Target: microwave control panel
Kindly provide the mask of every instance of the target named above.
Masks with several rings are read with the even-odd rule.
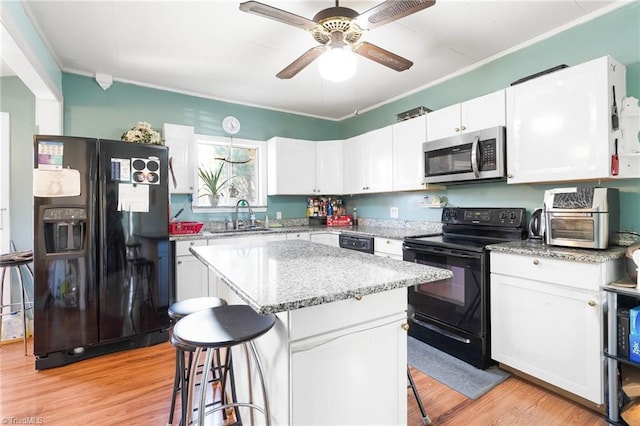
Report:
[[[490,139],[488,140],[479,141],[478,145],[479,155],[479,162],[478,167],[480,171],[488,171],[497,169],[497,156],[496,139]]]

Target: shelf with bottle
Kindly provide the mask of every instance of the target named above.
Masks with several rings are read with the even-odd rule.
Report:
[[[341,216],[346,215],[346,210],[344,207],[342,199],[334,199],[331,197],[309,197],[307,200],[307,217],[318,217]]]

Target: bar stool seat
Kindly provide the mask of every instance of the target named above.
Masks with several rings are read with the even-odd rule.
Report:
[[[187,390],[189,381],[195,379],[195,373],[192,377],[191,371],[199,367],[192,365],[196,357],[194,357],[197,348],[191,345],[181,343],[176,340],[172,333],[171,338],[171,343],[176,351],[176,356],[174,382],[169,419],[167,424],[172,425],[178,391],[181,395],[181,425],[185,425],[188,417],[187,412],[191,404],[188,398]],[[216,297],[197,297],[183,300],[172,304],[168,309],[168,315],[172,324],[191,314],[205,309],[209,309],[226,305],[227,303],[224,299]],[[185,363],[185,355],[188,354],[189,359]]]
[[[226,305],[227,303],[224,299],[216,297],[197,297],[195,298],[186,299],[173,303],[168,309],[168,315],[171,320],[176,321],[190,314],[203,310]]]
[[[232,347],[242,344],[248,346],[256,366],[262,389],[263,397],[263,407],[256,405],[251,399],[247,402],[236,402],[234,382],[223,379],[222,393],[224,396],[227,384],[231,385],[231,392],[234,396],[233,400],[214,407],[209,413],[229,408],[244,407],[259,411],[265,415],[267,425],[271,424],[268,398],[261,364],[254,344],[254,340],[269,331],[275,325],[276,317],[272,314],[262,315],[257,313],[250,307],[246,305],[229,305],[198,311],[183,318],[175,324],[173,331],[173,338],[181,344],[205,349],[227,349],[224,365],[225,374],[230,373],[233,378],[233,369],[230,356]],[[203,370],[200,389],[200,399],[198,409],[198,424],[204,426],[206,402],[206,386],[208,373],[211,369],[214,351],[208,350]],[[193,383],[189,383],[189,393],[194,391]]]
[[[26,314],[27,310],[33,309],[33,302],[28,300],[27,292],[26,292],[22,268],[26,269],[33,282],[33,273],[29,265],[33,260],[33,254],[32,250],[26,250],[24,251],[14,251],[0,256],[0,267],[2,270],[0,277],[0,299],[1,299],[4,293],[4,281],[6,271],[14,268],[17,274],[20,294],[20,302],[3,304],[0,300],[0,336],[2,335],[2,317],[6,315],[13,315],[17,313],[21,313],[22,319],[24,352],[27,356],[27,329]],[[12,311],[4,313],[4,307],[9,307]],[[13,306],[19,306],[14,310]],[[12,248],[15,248],[12,242]]]

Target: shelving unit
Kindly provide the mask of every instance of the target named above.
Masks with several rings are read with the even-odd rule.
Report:
[[[618,295],[630,296],[638,299],[640,304],[640,291],[636,288],[632,288],[610,285],[606,285],[602,287],[606,294],[606,300],[608,308],[607,313],[607,346],[603,354],[607,359],[607,366],[608,394],[607,398],[608,412],[608,421],[615,423],[620,422],[620,408],[618,404],[618,398],[619,388],[617,370],[619,362],[640,368],[640,364],[625,358],[619,357],[617,353],[617,317]]]

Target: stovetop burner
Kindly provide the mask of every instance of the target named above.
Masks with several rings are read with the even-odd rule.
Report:
[[[445,247],[456,249],[465,249],[477,251],[482,251],[486,245],[497,243],[524,239],[526,235],[525,217],[526,213],[525,208],[444,208],[442,213],[443,231],[442,235],[434,236],[418,236],[405,238],[405,242],[416,244]]]

